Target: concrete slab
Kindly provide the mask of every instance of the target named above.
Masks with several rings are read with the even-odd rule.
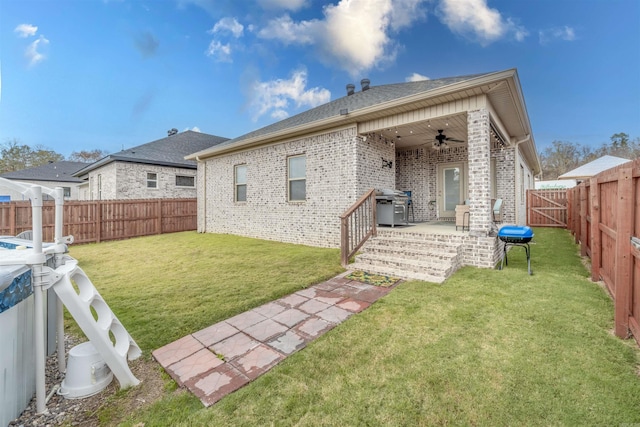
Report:
[[[346,298],[339,294],[329,291],[317,290],[314,299],[325,303],[331,305],[335,305]]]
[[[152,354],[157,362],[166,367],[195,353],[205,347],[191,335],[188,335],[176,341],[166,345],[152,352]]]
[[[192,334],[194,338],[201,342],[204,346],[208,347],[229,337],[238,333],[240,331],[228,323],[224,321],[215,324],[209,327],[199,331]]]
[[[305,289],[295,292],[294,295],[297,295],[302,296],[308,298],[315,298],[317,289],[315,287],[311,287],[306,289]]]

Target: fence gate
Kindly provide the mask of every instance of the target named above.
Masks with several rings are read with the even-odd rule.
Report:
[[[566,189],[555,189],[553,190],[527,190],[527,225],[531,226],[548,227],[556,227],[567,228],[567,216],[568,206]]]

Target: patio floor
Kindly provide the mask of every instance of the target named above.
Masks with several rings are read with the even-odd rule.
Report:
[[[344,321],[354,314],[361,312],[390,291],[393,287],[380,287],[346,279],[347,272],[325,282],[315,285],[208,327],[184,337],[152,352],[153,356],[179,385],[187,388],[198,397],[205,406],[209,406],[263,374],[291,354],[304,348],[307,344]]]
[[[411,233],[434,234],[452,234],[461,235],[468,234],[468,230],[462,232],[462,227],[457,227],[456,231],[455,221],[441,221],[433,220],[435,221],[417,222],[410,222],[409,225],[397,225],[393,227],[382,225],[377,226],[377,230],[385,230]]]

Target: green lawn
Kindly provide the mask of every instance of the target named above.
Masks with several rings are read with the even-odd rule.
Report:
[[[612,335],[613,303],[602,288],[589,281],[571,237],[565,230],[537,229],[532,252],[533,276],[527,276],[524,250],[514,247],[505,271],[465,268],[441,285],[415,281],[404,283],[364,312],[343,323],[244,388],[206,409],[190,394],[167,386],[162,399],[140,412],[129,414],[123,425],[299,425],[615,425],[640,422],[640,380],[637,375],[640,355],[634,341],[622,341]],[[228,236],[183,233],[127,241],[75,247],[72,251],[126,327],[146,353],[170,341],[246,309],[339,273],[338,252]],[[120,393],[109,405],[116,408],[127,398],[127,393]],[[133,246],[140,254],[121,256]]]

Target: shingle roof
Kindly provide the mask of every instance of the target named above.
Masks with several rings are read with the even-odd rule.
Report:
[[[79,171],[75,175],[77,176],[85,174],[92,170],[114,161],[120,161],[178,167],[191,168],[196,169],[197,165],[195,161],[183,159],[187,155],[220,144],[228,140],[228,138],[188,130],[183,132],[115,153],[109,155]]]
[[[7,179],[16,180],[39,181],[53,181],[79,183],[84,181],[73,176],[75,172],[87,166],[87,163],[81,162],[61,161],[59,162],[54,162],[39,166],[12,172],[5,173],[0,176]]]
[[[630,161],[630,160],[618,157],[606,155],[590,162],[559,176],[558,179],[584,179],[592,177],[606,170]]]
[[[219,146],[228,146],[247,139],[258,137],[291,128],[311,123],[334,116],[340,115],[340,111],[345,109],[350,113],[369,107],[413,95],[430,91],[445,86],[484,76],[492,73],[477,74],[429,80],[372,86],[368,90],[357,92],[351,95],[347,95],[296,115],[227,141]]]

